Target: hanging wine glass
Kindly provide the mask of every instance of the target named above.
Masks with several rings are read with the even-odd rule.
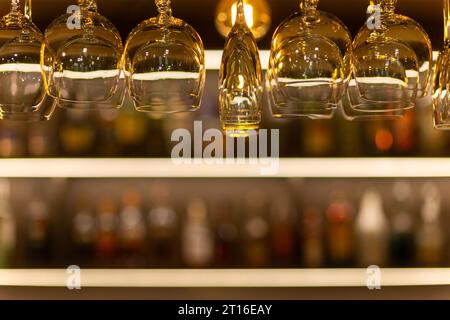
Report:
[[[27,114],[38,110],[45,97],[45,90],[40,67],[40,49],[42,41],[42,34],[29,18],[25,17],[20,10],[20,5],[19,0],[11,0],[11,12],[3,17],[0,22],[0,85],[2,89],[0,92],[0,113],[2,118],[15,114]]]
[[[114,25],[104,17],[98,13],[97,5],[95,0],[78,0],[78,6],[74,8],[73,13],[64,14],[51,23],[45,32],[45,45],[42,50],[41,62],[46,82],[46,90],[52,96],[58,99],[58,104],[62,107],[84,109],[121,107],[125,96],[125,82],[122,72],[122,59],[123,47],[121,37]]]
[[[370,0],[371,8],[376,8],[373,19],[369,19],[359,32],[353,43],[353,78],[350,84],[347,98],[344,103],[349,104],[353,109],[365,112],[387,112],[405,110],[414,107],[417,99],[427,96],[430,81],[432,58],[432,51],[430,39],[421,26],[410,18],[395,13],[396,0]]]
[[[141,112],[172,113],[194,111],[199,108],[204,89],[206,73],[204,48],[201,38],[193,28],[185,22],[172,16],[171,0],[155,0],[159,16],[146,20],[137,26],[128,37],[125,50],[125,69],[129,92],[135,104],[136,109]]]
[[[56,107],[56,100],[44,93],[43,99],[36,105],[30,108],[26,108],[18,112],[11,112],[6,109],[8,108],[1,108],[0,113],[0,119],[16,121],[33,122],[45,121],[50,119]],[[24,18],[28,20],[27,23],[32,24],[32,0],[25,0],[24,11]],[[40,49],[40,45],[35,44],[37,45],[30,51],[34,52],[34,66],[30,64],[27,69],[36,69],[40,68],[37,58],[39,55]],[[43,84],[43,80],[40,78],[40,91],[44,90]],[[36,30],[37,33],[37,27],[33,26]],[[40,34],[41,39],[42,41],[42,34]]]
[[[262,97],[263,90],[262,85],[262,72],[258,48],[254,37],[246,22],[244,8],[244,4],[242,0],[238,0],[237,5],[236,22],[229,35],[226,42],[222,58],[219,79],[219,93],[220,117],[223,129],[228,135],[238,137],[245,137],[253,130],[259,130],[261,119]]]
[[[450,10],[450,0],[444,0],[444,46],[442,50],[439,54],[435,69],[433,85],[433,119],[435,128],[440,129],[450,129],[450,112],[449,89],[450,79],[449,75],[450,65],[450,43],[449,38],[450,26],[449,22]]]
[[[276,117],[285,116],[307,116],[311,118],[331,118],[345,92],[351,73],[350,64],[352,37],[345,25],[337,18],[331,14],[317,10],[319,0],[300,0],[300,11],[287,18],[276,30],[272,42],[270,60],[266,80],[266,85],[272,112]]]

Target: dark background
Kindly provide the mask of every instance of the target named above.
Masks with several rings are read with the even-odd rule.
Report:
[[[174,15],[185,20],[197,29],[202,37],[207,49],[218,49],[223,47],[224,40],[216,30],[214,23],[214,13],[219,0],[172,0]],[[156,11],[153,0],[97,0],[101,13],[113,22],[119,29],[124,40],[132,29],[143,20],[156,15]],[[436,49],[441,47],[443,36],[442,0],[398,0],[397,12],[411,17],[423,25],[429,34]],[[334,13],[348,26],[354,35],[365,21],[368,0],[321,0],[319,5],[320,9]],[[76,0],[33,0],[34,19],[42,31],[55,18],[65,12],[68,6],[76,3]],[[292,13],[298,10],[299,0],[268,0],[272,10],[272,28],[265,38],[261,40],[260,45],[261,49],[268,49],[270,44],[270,38],[276,26]],[[10,0],[0,0],[0,15],[5,15],[9,11]]]

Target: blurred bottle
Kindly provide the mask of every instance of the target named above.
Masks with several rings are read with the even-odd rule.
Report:
[[[96,235],[96,226],[95,219],[94,215],[89,208],[85,200],[79,201],[78,209],[75,214],[72,221],[72,236],[76,257],[79,262],[79,265],[90,265],[92,262],[92,258],[94,255],[94,250]]]
[[[328,121],[318,121],[311,121],[303,122],[303,135],[302,133],[303,141],[304,153],[306,156],[317,157],[321,157],[332,156],[335,151],[334,149],[335,145],[334,137],[333,133],[332,122]]]
[[[353,122],[347,121],[344,117],[340,117],[335,120],[337,125],[338,141],[339,142],[338,149],[339,155],[337,156],[344,157],[360,157],[362,153],[361,128],[361,122]]]
[[[116,142],[120,149],[121,156],[130,157],[146,156],[148,151],[147,145],[148,133],[148,118],[144,113],[136,112],[131,106],[122,108],[118,117],[115,122],[115,127],[114,129]]]
[[[0,269],[5,268],[9,268],[13,266],[14,251],[16,246],[16,223],[14,215],[11,207],[10,198],[10,181],[5,179],[1,179],[0,182]]]
[[[372,156],[390,156],[393,154],[394,146],[394,135],[392,131],[392,121],[380,120],[371,120],[373,121],[366,122],[363,128],[363,132],[362,136],[364,141],[363,145],[366,146],[365,151],[365,155]]]
[[[413,216],[413,209],[414,201],[412,193],[412,187],[407,181],[398,181],[394,183],[393,190],[393,196],[394,200],[392,218],[391,224],[392,228],[390,244],[391,252],[391,259],[395,267],[411,267],[414,261],[415,245],[414,225]]]
[[[50,262],[52,250],[51,228],[51,224],[49,208],[45,200],[36,192],[32,199],[27,205],[26,210],[26,219],[27,223],[26,234],[26,239],[27,257],[33,267],[46,267]]]
[[[358,260],[358,265],[365,268],[374,265],[384,267],[387,265],[389,252],[389,225],[383,209],[383,205],[381,195],[374,191],[370,190],[365,192],[362,198],[358,216],[355,223],[358,248],[357,256]]]
[[[300,231],[302,247],[302,259],[303,265],[307,268],[322,268],[325,264],[324,240],[323,215],[321,211],[314,207],[308,207],[304,211],[300,227]]]
[[[288,196],[278,196],[273,204],[270,212],[272,231],[272,255],[273,265],[279,267],[291,267],[295,265],[297,261],[296,252],[296,241],[294,211],[293,204]]]
[[[7,121],[2,121],[0,128],[0,157],[5,158],[18,158],[26,156],[26,145],[25,140],[26,134],[26,124]]]
[[[396,119],[393,123],[394,147],[397,155],[404,156],[413,155],[416,150],[417,137],[416,139],[418,129],[416,126],[416,121],[415,110],[407,110],[402,118]]]
[[[119,232],[120,242],[122,255],[121,262],[127,268],[143,267],[145,264],[145,256],[144,258],[146,237],[145,221],[141,206],[141,199],[137,190],[131,189],[122,194],[122,209],[120,213]]]
[[[54,139],[54,126],[53,122],[48,122],[44,123],[36,123],[30,124],[28,132],[28,152],[29,156],[34,157],[49,157],[53,156],[57,154],[56,145]]]
[[[329,265],[335,267],[348,267],[353,265],[354,261],[355,244],[354,241],[354,228],[355,210],[353,206],[349,201],[345,192],[341,191],[335,191],[332,195],[332,201],[326,212],[327,222],[327,239],[328,257]]]
[[[118,242],[117,235],[118,223],[116,214],[117,210],[116,205],[111,198],[105,197],[100,200],[97,206],[97,231],[95,247],[98,264],[103,267],[111,267],[117,254],[118,248]]]
[[[440,130],[436,130],[433,126],[431,126],[429,121],[432,117],[433,108],[415,108],[415,112],[417,113],[418,123],[418,131],[419,135],[418,138],[420,145],[420,155],[430,157],[448,156],[447,147],[447,137],[446,133]]]
[[[72,157],[81,156],[91,156],[95,154],[97,136],[96,125],[94,120],[89,111],[81,110],[72,110],[66,109],[62,114],[62,121],[60,122],[59,133],[59,138],[61,156],[68,156]]]
[[[246,266],[250,268],[262,268],[269,267],[271,258],[270,239],[270,230],[265,209],[265,194],[258,191],[253,191],[248,194],[246,198],[245,212],[245,216],[243,224],[243,254]]]
[[[166,157],[170,157],[170,153],[167,147],[168,147],[167,142],[171,140],[170,137],[166,141],[166,138],[164,134],[163,119],[157,119],[151,118],[151,115],[149,113],[148,120],[148,133],[146,138],[147,144],[147,157],[159,157],[161,158]]]
[[[203,200],[199,199],[194,199],[189,202],[187,210],[187,218],[183,226],[181,243],[184,262],[188,267],[195,268],[204,268],[212,265],[214,256],[214,240],[210,225],[209,226],[207,207]]]
[[[216,205],[214,214],[215,218],[215,227],[216,243],[215,247],[216,259],[216,263],[218,267],[231,267],[239,265],[239,256],[238,252],[239,246],[239,230],[234,219],[231,205],[227,202],[223,201]]]
[[[150,193],[151,205],[152,206],[148,214],[147,220],[148,224],[148,236],[150,265],[153,267],[175,267],[178,263],[178,244],[178,217],[176,212],[170,203],[170,196],[169,187],[164,184],[160,183],[152,186]]]
[[[121,156],[119,146],[116,141],[115,136],[115,120],[116,122],[120,111],[116,109],[100,109],[97,114],[97,127],[100,128],[98,136],[99,141],[96,148],[97,150],[97,155],[101,157],[117,157]]]
[[[445,243],[446,241],[444,232],[441,225],[441,206],[442,202],[440,192],[436,185],[429,183],[423,187],[422,193],[424,201],[421,210],[421,224],[418,230],[416,239],[417,251],[417,261],[420,266],[427,267],[442,267],[444,257]]]

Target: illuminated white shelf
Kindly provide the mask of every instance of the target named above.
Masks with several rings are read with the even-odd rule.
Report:
[[[205,50],[205,65],[207,70],[219,70],[220,68],[222,57],[223,51],[221,50]],[[269,65],[270,51],[268,50],[260,50],[259,53],[260,53],[261,65],[263,69],[267,69],[268,65]]]
[[[279,170],[272,175],[262,175],[262,169],[268,168],[268,164],[201,164],[177,165],[169,159],[6,159],[0,160],[0,177],[7,178],[390,178],[427,178],[450,177],[450,158],[310,158],[304,159],[295,158],[291,159],[280,159],[271,165]]]
[[[144,288],[223,288],[242,287],[265,288],[338,287],[367,287],[368,275],[366,269],[227,269],[209,269],[205,270],[175,269],[159,269],[155,270],[147,269],[122,270],[118,269],[86,269],[81,271],[81,287]],[[66,287],[69,274],[63,269],[16,269],[12,270],[0,270],[0,287]],[[425,286],[450,285],[450,269],[381,269],[381,286],[386,287]]]
[[[222,56],[223,51],[219,50],[206,50],[205,53],[205,61],[206,69],[209,70],[219,70],[220,68]],[[270,51],[268,50],[260,50],[259,53],[260,53],[261,65],[264,70],[267,69],[268,65],[269,65]],[[439,52],[435,51],[433,53],[433,61],[436,61],[438,57]]]

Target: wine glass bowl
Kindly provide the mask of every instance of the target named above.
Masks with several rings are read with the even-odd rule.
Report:
[[[120,107],[124,88],[121,84],[122,62],[123,47],[121,37],[114,25],[97,11],[97,6],[95,0],[78,0],[80,11],[73,14],[64,14],[51,23],[45,32],[45,44],[42,50],[41,60],[43,72],[46,76],[46,87],[48,94],[57,99],[60,107],[86,109]],[[73,27],[69,28],[68,23],[72,19],[78,19],[79,27]]]
[[[28,122],[32,123],[52,120],[51,119],[56,109],[57,105],[57,101],[53,98],[46,94],[43,99],[37,107],[37,110],[28,110],[23,112],[11,113],[5,113],[0,110],[0,119],[5,120],[23,122]]]
[[[340,101],[345,93],[351,71],[349,61],[349,53],[352,41],[350,33],[343,23],[333,15],[317,10],[318,0],[300,0],[300,11],[290,16],[276,30],[272,40],[270,60],[266,80],[266,85],[272,112],[276,116],[306,116],[314,119],[332,117]]]
[[[354,109],[367,112],[384,110],[389,111],[413,107],[417,96],[418,74],[419,66],[415,52],[408,46],[398,41],[382,39],[355,48],[353,52],[354,62],[353,60],[355,85],[350,87],[349,94]],[[357,103],[360,96],[362,103]],[[415,79],[412,75],[416,75]]]
[[[450,76],[449,78],[450,62],[450,49],[447,43],[444,49],[440,53],[436,64],[433,85],[433,116],[434,124],[435,128],[440,129],[450,129],[450,111],[449,90]]]
[[[258,48],[256,41],[252,33],[245,20],[244,5],[243,0],[237,0],[237,14],[236,21],[228,37],[224,48],[219,77],[219,94],[220,116],[222,127],[226,134],[233,137],[247,137],[252,131],[256,131],[260,128],[263,91],[262,78],[262,72]]]
[[[125,51],[125,70],[130,94],[138,111],[156,113],[173,113],[194,111],[199,108],[204,89],[206,75],[204,47],[201,38],[193,28],[185,22],[172,16],[170,5],[170,1],[156,0],[156,4],[159,11],[159,16],[144,21],[133,30],[127,40]]]
[[[409,109],[415,106],[417,99],[426,97],[429,91],[431,75],[432,55],[431,41],[422,27],[415,21],[408,17],[395,13],[396,0],[371,0],[370,4],[380,6],[378,25],[371,26],[368,22],[361,28],[353,43],[353,53],[352,57],[353,73],[347,96],[343,102],[357,111],[378,113],[384,111],[388,113]]]
[[[12,9],[10,13],[2,18],[0,22],[0,86],[3,88],[0,91],[0,114],[10,114],[29,113],[37,110],[45,95],[45,90],[40,67],[40,49],[42,41],[42,35],[37,27],[19,11],[19,1],[12,0]]]
[[[450,0],[444,0],[444,46],[438,57],[435,67],[433,83],[433,117],[434,127],[437,129],[446,130],[450,130],[450,112],[449,89],[450,79],[449,75],[450,65],[450,41],[449,37],[450,27],[449,21],[450,11]]]

